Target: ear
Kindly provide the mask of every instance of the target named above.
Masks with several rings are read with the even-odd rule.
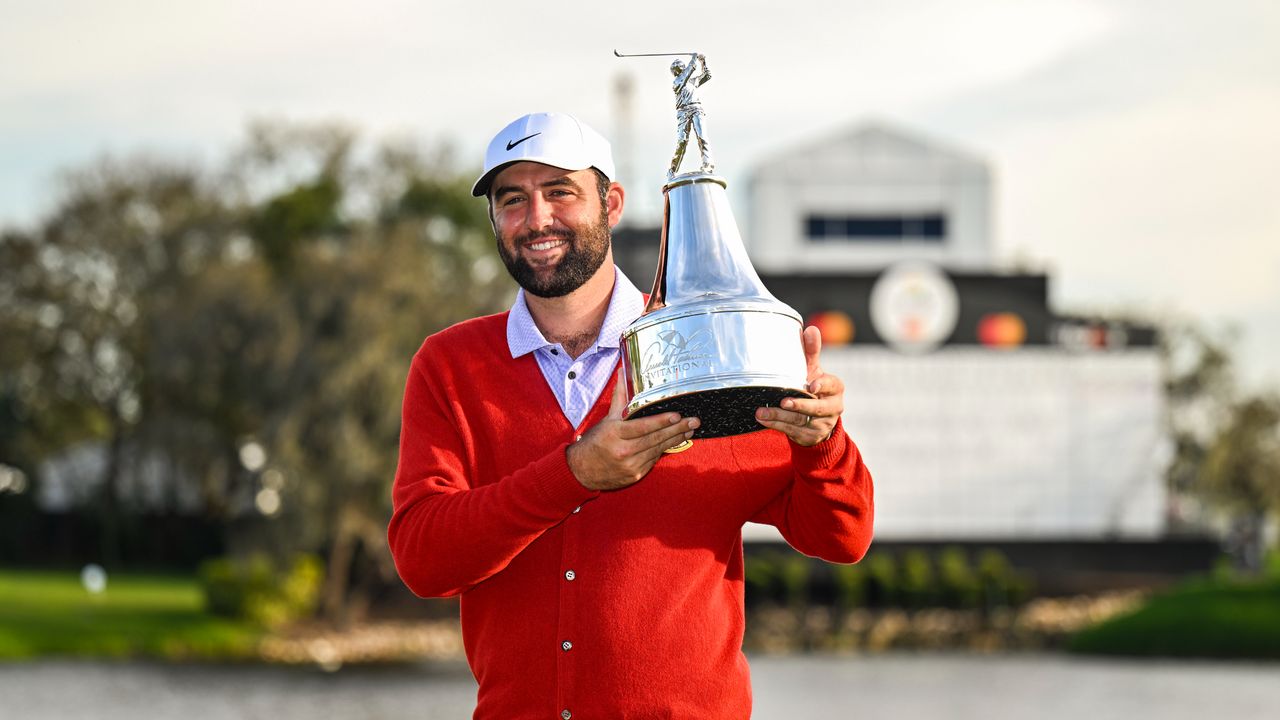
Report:
[[[620,183],[612,182],[606,194],[605,201],[607,212],[608,223],[611,228],[616,226],[620,221],[622,217],[625,198],[625,191]]]

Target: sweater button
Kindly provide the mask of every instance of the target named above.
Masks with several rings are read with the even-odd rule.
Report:
[[[571,720],[572,714],[569,709],[564,709],[560,714],[562,720]]]
[[[563,651],[567,651],[571,650],[573,646],[570,641],[564,641],[561,645]]]
[[[567,570],[564,575],[567,581],[572,581],[576,579],[576,574],[574,570]]]

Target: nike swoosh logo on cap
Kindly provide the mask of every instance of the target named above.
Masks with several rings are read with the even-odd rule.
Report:
[[[506,147],[507,151],[511,151],[513,148],[530,139],[541,134],[540,132],[537,132],[513,142],[509,141]]]

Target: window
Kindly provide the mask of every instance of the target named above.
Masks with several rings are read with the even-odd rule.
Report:
[[[919,213],[915,214],[839,215],[808,215],[805,220],[805,234],[808,239],[814,241],[886,241],[893,242],[916,241],[939,242],[946,237],[946,217],[941,213]]]

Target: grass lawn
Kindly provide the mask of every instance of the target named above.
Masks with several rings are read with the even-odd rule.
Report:
[[[1155,596],[1137,610],[1105,621],[1076,635],[1070,642],[1069,650],[1086,653],[1147,656],[1280,659],[1280,576],[1256,580],[1197,580],[1164,594]]]
[[[205,613],[201,591],[193,577],[156,575],[112,574],[103,593],[92,595],[81,586],[78,573],[65,571],[22,571],[0,570],[0,661],[52,655],[87,657],[150,657],[166,659],[238,659],[252,657],[260,632],[251,626]]]

